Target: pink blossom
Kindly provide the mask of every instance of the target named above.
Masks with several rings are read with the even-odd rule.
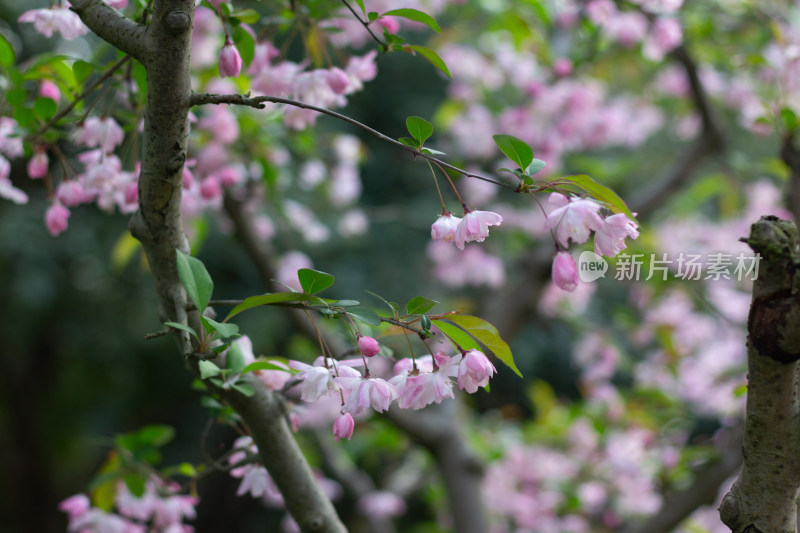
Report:
[[[17,204],[24,204],[28,202],[28,196],[21,190],[13,186],[9,178],[10,174],[11,166],[10,162],[0,154],[0,197],[10,200]]]
[[[622,250],[626,248],[625,239],[627,237],[634,239],[638,238],[637,223],[624,214],[620,213],[608,217],[603,220],[602,227],[595,232],[594,243],[595,252],[599,255],[605,255],[609,257],[614,257]]]
[[[350,90],[355,91],[360,90],[363,86],[363,82],[370,81],[376,77],[377,73],[377,67],[374,62],[377,52],[375,49],[362,56],[354,56],[349,59],[345,70],[351,77],[351,82],[353,86]]]
[[[398,20],[392,16],[384,16],[377,19],[376,22],[390,33],[393,34],[397,33],[400,27]]]
[[[56,201],[47,209],[45,216],[45,223],[47,228],[51,235],[55,237],[67,229],[70,213],[68,209]]]
[[[38,146],[34,151],[34,154],[27,164],[27,171],[30,178],[35,179],[46,177],[49,166],[49,160],[45,150]]]
[[[76,494],[62,501],[59,505],[59,509],[69,515],[70,521],[82,516],[90,509],[91,505],[88,497],[84,494]]]
[[[313,366],[294,360],[289,361],[289,367],[301,371],[294,377],[300,381],[301,400],[308,402],[314,402],[323,396],[338,389],[333,380],[335,376],[361,378],[360,373],[351,366],[364,364],[360,360],[336,361],[328,358],[328,367],[324,366],[323,358],[319,356]]]
[[[554,62],[553,69],[554,72],[557,77],[565,77],[571,74],[573,69],[572,62],[567,58],[559,58]]]
[[[670,17],[671,18],[658,18],[653,25],[647,39],[644,44],[643,49],[643,55],[647,58],[656,61],[662,60],[665,54],[680,45],[683,39],[682,29],[678,20]]]
[[[440,216],[431,228],[431,238],[435,241],[439,241],[439,240],[451,243],[455,241],[456,230],[461,219],[454,216],[449,211]]]
[[[344,213],[337,226],[338,231],[342,237],[350,237],[365,234],[369,227],[369,220],[363,210],[359,209],[351,209]]]
[[[399,394],[397,388],[393,385],[380,378],[337,377],[333,380],[344,389],[351,391],[342,410],[356,416],[361,414],[370,406],[378,412],[386,411],[393,400],[397,399]]]
[[[65,207],[73,207],[88,201],[90,198],[84,190],[84,188],[78,180],[64,180],[59,186],[56,193],[58,199]]]
[[[374,517],[380,519],[390,518],[400,516],[405,513],[406,509],[405,501],[393,492],[387,491],[377,491],[368,493],[361,497],[358,501],[357,506],[360,512],[365,515]]]
[[[121,10],[128,6],[128,0],[104,0],[107,4],[119,10]]]
[[[496,213],[488,211],[476,211],[467,211],[462,219],[458,222],[455,233],[455,244],[460,250],[464,249],[465,244],[474,241],[482,243],[489,234],[489,226],[496,226],[501,224],[503,220],[502,216]]]
[[[87,118],[72,135],[72,139],[76,144],[91,147],[101,147],[104,153],[111,153],[124,139],[124,133],[122,129],[112,118],[106,117],[94,117]]]
[[[19,22],[33,23],[36,31],[48,38],[52,37],[54,32],[60,33],[63,38],[67,40],[73,39],[88,32],[88,28],[83,23],[78,15],[66,7],[59,7],[51,9],[35,9],[24,12],[18,19]]]
[[[40,84],[38,94],[42,97],[53,99],[57,104],[60,100],[60,92],[58,88],[54,83],[49,80],[43,80]]]
[[[477,350],[474,349],[464,352],[458,368],[458,387],[470,393],[476,392],[479,387],[485,387],[496,370],[494,366],[484,354]]]
[[[568,198],[560,193],[552,193],[547,202],[560,206],[549,214],[545,222],[545,229],[557,228],[555,232],[557,241],[566,249],[569,245],[570,240],[577,244],[586,242],[589,238],[591,230],[598,230],[602,225],[602,220],[598,213],[601,206],[597,202],[587,199]]]
[[[359,335],[358,340],[358,346],[359,350],[362,354],[367,357],[372,357],[378,354],[380,350],[380,346],[377,340],[371,337],[367,336]]]
[[[240,137],[240,131],[238,122],[235,115],[226,107],[222,106],[213,106],[209,114],[202,117],[198,122],[198,126],[210,133],[213,138],[220,143],[225,144],[229,144],[234,142]]]
[[[346,94],[350,88],[351,84],[350,78],[346,72],[336,66],[327,71],[327,80],[332,91],[339,95]]]
[[[235,45],[227,37],[225,43],[220,53],[219,60],[219,72],[221,77],[238,77],[240,74],[242,66],[242,59]]]
[[[305,253],[298,251],[289,251],[279,258],[275,276],[276,281],[297,291],[302,291],[297,274],[298,270],[304,268],[312,268],[313,264],[311,260]],[[285,291],[285,288],[280,289]]]
[[[237,495],[241,496],[248,493],[254,498],[258,498],[264,496],[271,490],[271,486],[273,482],[266,469],[262,466],[254,467],[251,464],[251,468],[247,469],[237,490]]]
[[[579,281],[576,263],[570,254],[562,251],[557,253],[554,259],[552,267],[552,279],[555,284],[563,290],[570,292],[574,291],[577,286]]]
[[[342,413],[336,420],[333,425],[333,433],[336,440],[339,440],[343,438],[350,440],[354,430],[354,421],[350,413]]]
[[[390,379],[390,383],[397,387],[399,393],[398,406],[403,409],[410,408],[416,410],[420,409],[432,403],[440,403],[445,398],[454,398],[451,378],[455,377],[458,371],[458,364],[462,356],[448,357],[442,352],[438,352],[432,359],[428,356],[418,360],[417,370],[408,364],[402,365],[398,362],[395,366],[395,371],[401,371]],[[433,368],[434,359],[437,366]]]
[[[200,193],[203,198],[207,200],[213,200],[220,197],[222,194],[222,189],[219,180],[216,176],[209,176],[203,180],[200,186]]]
[[[617,10],[616,6],[612,0],[590,0],[586,6],[586,12],[589,18],[593,23],[601,25],[604,24],[617,14]]]

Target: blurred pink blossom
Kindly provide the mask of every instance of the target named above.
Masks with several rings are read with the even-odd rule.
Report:
[[[554,284],[563,290],[570,292],[574,291],[579,284],[577,268],[575,261],[569,253],[561,251],[556,254],[553,262],[551,275]]]
[[[24,12],[18,19],[19,22],[33,23],[36,31],[48,38],[52,37],[54,32],[60,33],[64,39],[70,40],[87,33],[88,29],[83,23],[78,15],[70,9],[65,6],[56,6],[50,9],[35,9]]]

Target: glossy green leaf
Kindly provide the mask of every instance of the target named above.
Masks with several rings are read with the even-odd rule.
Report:
[[[201,312],[208,306],[213,289],[213,283],[210,276],[202,262],[198,259],[185,254],[179,250],[176,250],[177,262],[177,268],[180,279],[189,296],[196,306]]]
[[[14,65],[16,56],[13,48],[9,42],[4,35],[0,34],[0,67],[7,68]]]
[[[277,361],[269,360],[264,360],[251,363],[242,370],[242,374],[243,374],[259,370],[274,370],[287,371],[293,373],[297,373],[296,370],[291,368],[288,370],[282,366],[278,365]]]
[[[250,65],[255,55],[255,42],[253,36],[241,26],[237,26],[234,30],[234,39],[236,46],[245,65]]]
[[[419,147],[419,143],[414,139],[407,137],[400,137],[397,141],[404,145],[410,147],[414,149],[418,149]]]
[[[23,128],[29,128],[33,127],[36,123],[36,116],[33,110],[27,107],[16,107],[13,114],[15,119],[19,125]]]
[[[381,296],[371,291],[364,290],[369,294],[379,299],[387,305],[394,316],[399,310],[399,306],[394,302],[390,302]]]
[[[565,176],[559,179],[559,181],[573,184],[578,188],[586,192],[595,199],[606,205],[609,209],[615,213],[624,213],[633,220],[636,219],[625,203],[612,189],[598,183],[587,175],[573,175],[571,176]]]
[[[253,9],[249,8],[241,9],[232,12],[229,16],[238,20],[243,23],[248,24],[253,24],[257,22],[260,18],[260,14]]]
[[[424,24],[430,28],[437,32],[441,32],[440,26],[432,16],[424,12],[415,9],[407,8],[399,8],[401,9],[396,9],[386,12],[381,16],[394,16],[403,18]]]
[[[528,145],[519,139],[510,135],[501,134],[492,136],[498,147],[506,156],[517,164],[520,169],[525,169],[533,162],[533,151]]]
[[[231,343],[231,344],[227,353],[226,362],[226,367],[235,373],[239,373],[243,371],[246,366],[246,360],[239,343]]]
[[[266,305],[319,300],[319,298],[297,292],[280,292],[276,293],[270,293],[249,297],[244,300],[230,311],[225,319],[228,320],[234,316],[244,311],[257,307]]]
[[[368,22],[373,22],[379,18],[380,18],[380,14],[376,12],[370,12],[368,13],[367,14],[367,18]]]
[[[414,139],[418,142],[418,146],[421,146],[431,135],[433,131],[433,126],[426,120],[416,116],[409,116],[406,120],[407,129]]]
[[[434,66],[448,77],[452,77],[446,64],[442,58],[434,51],[428,48],[416,45],[409,45],[408,48],[420,54]]]
[[[164,322],[164,325],[172,328],[184,331],[199,339],[198,335],[194,329],[186,325],[180,323],[174,322]]]
[[[81,84],[91,75],[94,69],[92,65],[82,60],[78,60],[73,63],[72,68],[75,78],[77,83]]]
[[[58,112],[58,105],[53,99],[41,97],[34,100],[34,111],[38,117],[45,121],[46,121],[53,117]]]
[[[372,310],[368,308],[353,307],[346,310],[347,314],[356,319],[366,324],[374,326],[379,326],[381,323],[380,317]]]
[[[232,388],[236,390],[242,394],[247,397],[251,397],[255,394],[255,389],[251,385],[244,383],[236,383],[232,385]]]
[[[191,478],[195,477],[197,474],[197,469],[190,463],[186,462],[182,462],[178,467],[178,472],[182,475]]]
[[[141,475],[133,473],[128,473],[123,476],[124,482],[129,492],[135,496],[135,497],[140,498],[144,495],[145,489],[145,479]]]
[[[312,295],[322,291],[331,286],[335,280],[334,276],[320,271],[309,269],[300,269],[298,272],[298,276],[301,286],[306,294]]]
[[[456,348],[460,348],[465,350],[474,349],[481,349],[478,343],[468,333],[457,326],[441,320],[432,320],[432,323],[453,343]]]
[[[446,153],[441,151],[429,148],[422,148],[420,151],[425,154],[432,155],[446,155]]]
[[[425,314],[439,302],[427,298],[422,296],[418,296],[409,300],[406,306],[407,314]]]
[[[238,324],[226,323],[221,323],[205,316],[201,316],[201,321],[206,328],[207,331],[214,330],[224,339],[230,338],[238,334],[239,328]]]
[[[26,101],[28,96],[26,91],[20,87],[16,87],[8,91],[5,96],[6,101],[12,106],[16,106]]]
[[[534,158],[532,162],[528,166],[525,170],[525,173],[530,176],[534,175],[546,167],[546,162],[542,160]]]
[[[478,317],[466,315],[450,315],[446,318],[453,322],[465,330],[479,341],[499,359],[519,376],[522,377],[522,375],[516,366],[510,349],[507,343],[501,338],[497,329],[490,323]]]
[[[363,0],[355,0],[362,12],[362,14],[366,15],[366,11],[365,6]]]
[[[223,371],[216,364],[211,361],[203,360],[198,362],[199,372],[200,370],[201,379],[207,379],[214,376],[218,375]]]

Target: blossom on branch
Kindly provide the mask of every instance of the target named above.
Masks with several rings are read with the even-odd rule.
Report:
[[[342,410],[356,416],[364,412],[367,408],[371,407],[380,413],[388,410],[391,402],[398,398],[399,393],[396,387],[383,379],[377,378],[347,377],[335,377],[333,381],[344,389],[350,391]]]
[[[604,219],[601,228],[596,231],[594,239],[595,252],[599,255],[604,255],[610,257],[614,257],[622,250],[626,248],[625,239],[627,237],[634,239],[638,238],[639,234],[636,223],[623,213],[619,213],[608,217]]]
[[[551,275],[554,284],[563,290],[570,292],[574,291],[579,282],[577,266],[571,255],[567,252],[557,252],[553,262]]]
[[[88,29],[83,23],[78,15],[67,7],[60,6],[56,6],[51,9],[35,9],[24,12],[18,19],[19,22],[33,23],[36,31],[40,34],[48,38],[52,37],[54,32],[60,33],[64,39],[70,40],[87,33]]]
[[[548,214],[545,223],[545,229],[555,229],[555,238],[563,248],[568,248],[570,240],[576,244],[580,244],[588,241],[591,231],[597,231],[602,227],[603,221],[598,212],[602,205],[593,200],[587,199],[569,198],[559,193],[553,193],[548,197],[548,202],[559,207]]]
[[[488,211],[471,211],[465,210],[465,215],[458,223],[455,233],[455,244],[462,251],[466,243],[473,242],[483,242],[489,234],[489,226],[499,226],[503,220],[502,216],[496,213]]]
[[[454,242],[457,228],[462,219],[458,218],[448,211],[440,216],[431,227],[431,238],[435,241],[442,241],[450,243]]]
[[[458,383],[459,387],[469,393],[475,393],[479,387],[485,387],[494,373],[496,373],[496,369],[489,359],[481,351],[474,349],[462,352],[463,356],[459,362],[458,371]]]

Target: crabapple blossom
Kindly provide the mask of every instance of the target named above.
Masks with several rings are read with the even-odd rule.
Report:
[[[360,353],[366,357],[372,357],[378,354],[380,350],[380,346],[377,340],[368,336],[358,335],[358,346]]]
[[[10,200],[17,204],[24,204],[28,202],[28,195],[21,190],[13,186],[9,178],[11,169],[11,164],[6,158],[0,155],[0,197]]]
[[[451,379],[456,376],[461,355],[449,357],[442,352],[438,352],[431,358],[427,356],[417,361],[418,366],[415,371],[409,362],[402,365],[398,362],[395,366],[395,372],[399,372],[388,381],[397,388],[399,393],[398,406],[404,409],[410,408],[416,410],[421,409],[432,403],[440,403],[445,398],[454,398]],[[432,367],[435,360],[436,368]]]
[[[242,59],[236,47],[230,39],[226,38],[224,45],[220,52],[219,59],[219,73],[221,77],[238,77],[240,74],[242,66]]]
[[[644,43],[643,50],[643,55],[647,58],[656,61],[663,59],[664,55],[681,44],[683,38],[682,29],[677,19],[672,17],[666,18],[660,17],[655,20],[648,36]]]
[[[555,229],[556,240],[565,248],[569,247],[570,240],[577,244],[585,243],[589,238],[591,230],[598,231],[602,226],[603,222],[598,212],[601,205],[593,200],[587,199],[569,198],[559,193],[552,193],[548,199],[548,203],[559,206],[547,215],[545,223],[546,229]]]
[[[83,515],[90,509],[91,505],[89,498],[84,494],[76,494],[62,501],[59,505],[59,509],[69,515],[70,521]]]
[[[336,440],[339,440],[343,438],[350,440],[354,429],[354,421],[350,413],[342,413],[336,420],[333,425],[333,433]]]
[[[58,104],[60,100],[60,92],[58,88],[54,83],[49,80],[43,80],[39,86],[38,94],[42,97],[49,98],[53,100]]]
[[[605,218],[600,229],[596,230],[594,238],[594,246],[596,254],[611,257],[616,256],[620,251],[626,248],[625,239],[627,237],[634,239],[638,238],[639,234],[636,223],[623,213],[619,213]]]
[[[448,211],[440,216],[434,223],[431,228],[431,238],[435,241],[444,241],[450,243],[454,242],[456,230],[461,219],[454,216]]]
[[[67,40],[73,39],[88,32],[88,28],[83,23],[78,15],[70,9],[65,6],[56,6],[50,9],[35,9],[24,12],[18,19],[19,22],[33,23],[36,31],[47,38],[51,38],[54,32],[60,33],[63,38]]]
[[[370,407],[379,412],[385,412],[393,401],[398,398],[399,394],[395,386],[380,378],[344,377],[334,377],[334,382],[350,392],[341,411],[357,416],[361,414]]]
[[[121,127],[117,124],[115,120],[109,117],[99,117],[93,116],[85,120],[73,133],[71,137],[76,144],[85,146],[91,148],[96,147],[100,147],[104,153],[111,153],[124,139],[124,133]]]
[[[45,214],[45,225],[52,236],[57,236],[68,228],[68,220],[70,216],[70,211],[56,200],[50,205]]]
[[[473,211],[465,210],[464,217],[458,222],[455,233],[455,244],[462,251],[466,243],[473,242],[483,242],[489,234],[489,226],[497,226],[501,224],[504,219],[499,214],[489,211],[481,211],[477,210]]]
[[[294,360],[289,361],[289,367],[301,371],[294,377],[301,381],[300,388],[302,401],[313,402],[325,395],[339,388],[333,381],[334,376],[351,377],[359,378],[361,374],[351,366],[359,366],[364,363],[360,360],[335,361],[329,358],[327,368],[322,357],[318,357],[313,366]]]
[[[0,117],[0,153],[10,158],[21,156],[24,152],[23,147],[22,136],[17,123],[14,119],[7,117]]]
[[[345,71],[337,67],[333,67],[327,71],[327,80],[330,87],[333,92],[339,95],[347,94],[351,86],[351,79]]]
[[[406,505],[403,499],[392,491],[377,491],[367,493],[359,498],[357,505],[358,510],[365,515],[383,519],[400,516],[406,512]]]
[[[567,252],[561,251],[556,254],[552,266],[552,279],[556,286],[566,291],[571,292],[578,286],[579,282],[577,266],[572,256]]]
[[[46,152],[42,147],[38,147],[34,150],[34,154],[27,164],[27,172],[30,178],[35,179],[46,177],[49,166],[49,160]]]
[[[481,352],[475,349],[472,349],[462,353],[462,357],[459,362],[458,371],[458,387],[469,393],[475,393],[479,387],[485,387],[494,373],[496,373],[496,369],[489,359]]]

